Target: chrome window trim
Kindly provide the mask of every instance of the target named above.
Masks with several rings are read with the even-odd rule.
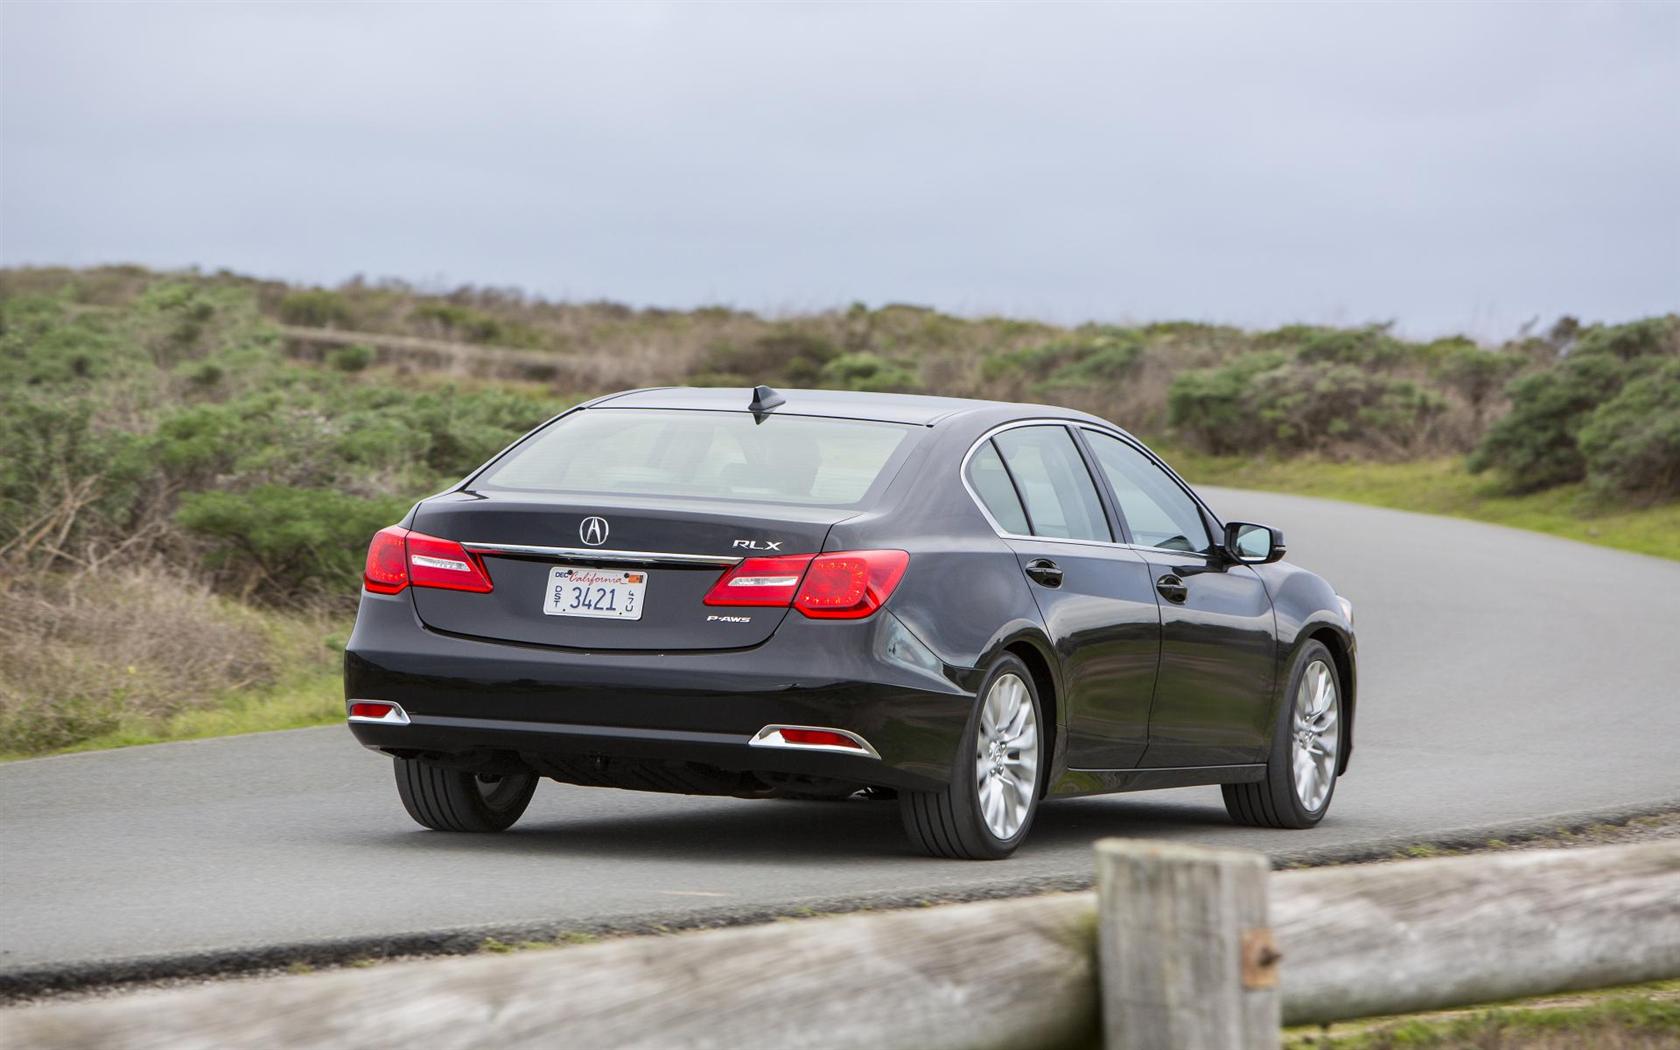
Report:
[[[993,517],[970,482],[968,475],[969,464],[976,451],[999,433],[1020,427],[1053,425],[1068,429],[1076,427],[1117,439],[1137,449],[1166,472],[1173,481],[1181,487],[1199,507],[1216,521],[1221,521],[1177,473],[1141,445],[1117,430],[1108,429],[1086,421],[1052,417],[1035,417],[1001,424],[988,430],[973,442],[959,464],[959,477],[970,498],[997,536],[1003,539],[1119,549],[1209,560],[1214,556],[1213,552],[1205,553],[1121,542],[1024,535],[1008,532]]]
[[[572,559],[619,564],[654,564],[687,565],[727,568],[739,564],[743,559],[735,556],[686,554],[593,548],[581,548],[461,541],[461,546],[471,552],[559,559]]]

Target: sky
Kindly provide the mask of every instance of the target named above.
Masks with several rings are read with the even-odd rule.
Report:
[[[1462,331],[1491,340],[1564,314],[1609,322],[1680,309],[1680,4],[659,4],[43,4],[0,2],[0,264],[193,266],[315,282],[395,276],[437,290],[463,284],[514,286],[548,297],[681,307],[718,303],[775,314],[863,303],[913,302],[963,314],[1004,313],[1061,322],[1184,319],[1243,324],[1392,322],[1414,336]]]

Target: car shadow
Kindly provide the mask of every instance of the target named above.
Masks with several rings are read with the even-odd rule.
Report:
[[[370,840],[403,850],[515,855],[567,855],[671,864],[693,861],[773,861],[782,865],[822,866],[849,859],[872,863],[896,857],[907,862],[943,863],[916,851],[904,838],[896,803],[858,800],[839,802],[717,800],[664,796],[653,813],[629,806],[607,815],[573,816],[533,813],[508,833],[479,835],[439,834],[417,829],[375,836]],[[1085,847],[1103,837],[1180,838],[1231,825],[1222,806],[1159,802],[1121,796],[1054,801],[1042,806],[1018,858]]]

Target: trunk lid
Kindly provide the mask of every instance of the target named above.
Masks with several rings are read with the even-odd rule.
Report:
[[[482,559],[495,589],[485,595],[421,587],[411,589],[419,616],[429,628],[500,641],[581,649],[676,651],[750,647],[766,641],[789,612],[787,608],[706,606],[702,599],[729,567],[745,556],[820,552],[832,524],[856,513],[852,508],[651,497],[613,497],[610,505],[550,494],[457,491],[429,499],[419,506],[412,529],[461,543]],[[639,619],[545,613],[557,565],[645,575]]]

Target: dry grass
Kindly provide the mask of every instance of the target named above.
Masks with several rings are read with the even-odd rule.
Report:
[[[284,675],[320,665],[329,654],[319,642],[325,623],[317,618],[278,618],[216,596],[205,585],[155,565],[69,574],[33,574],[0,584],[0,753],[32,753],[51,750],[132,727],[165,723],[187,712],[213,709],[231,694],[270,687]]]

